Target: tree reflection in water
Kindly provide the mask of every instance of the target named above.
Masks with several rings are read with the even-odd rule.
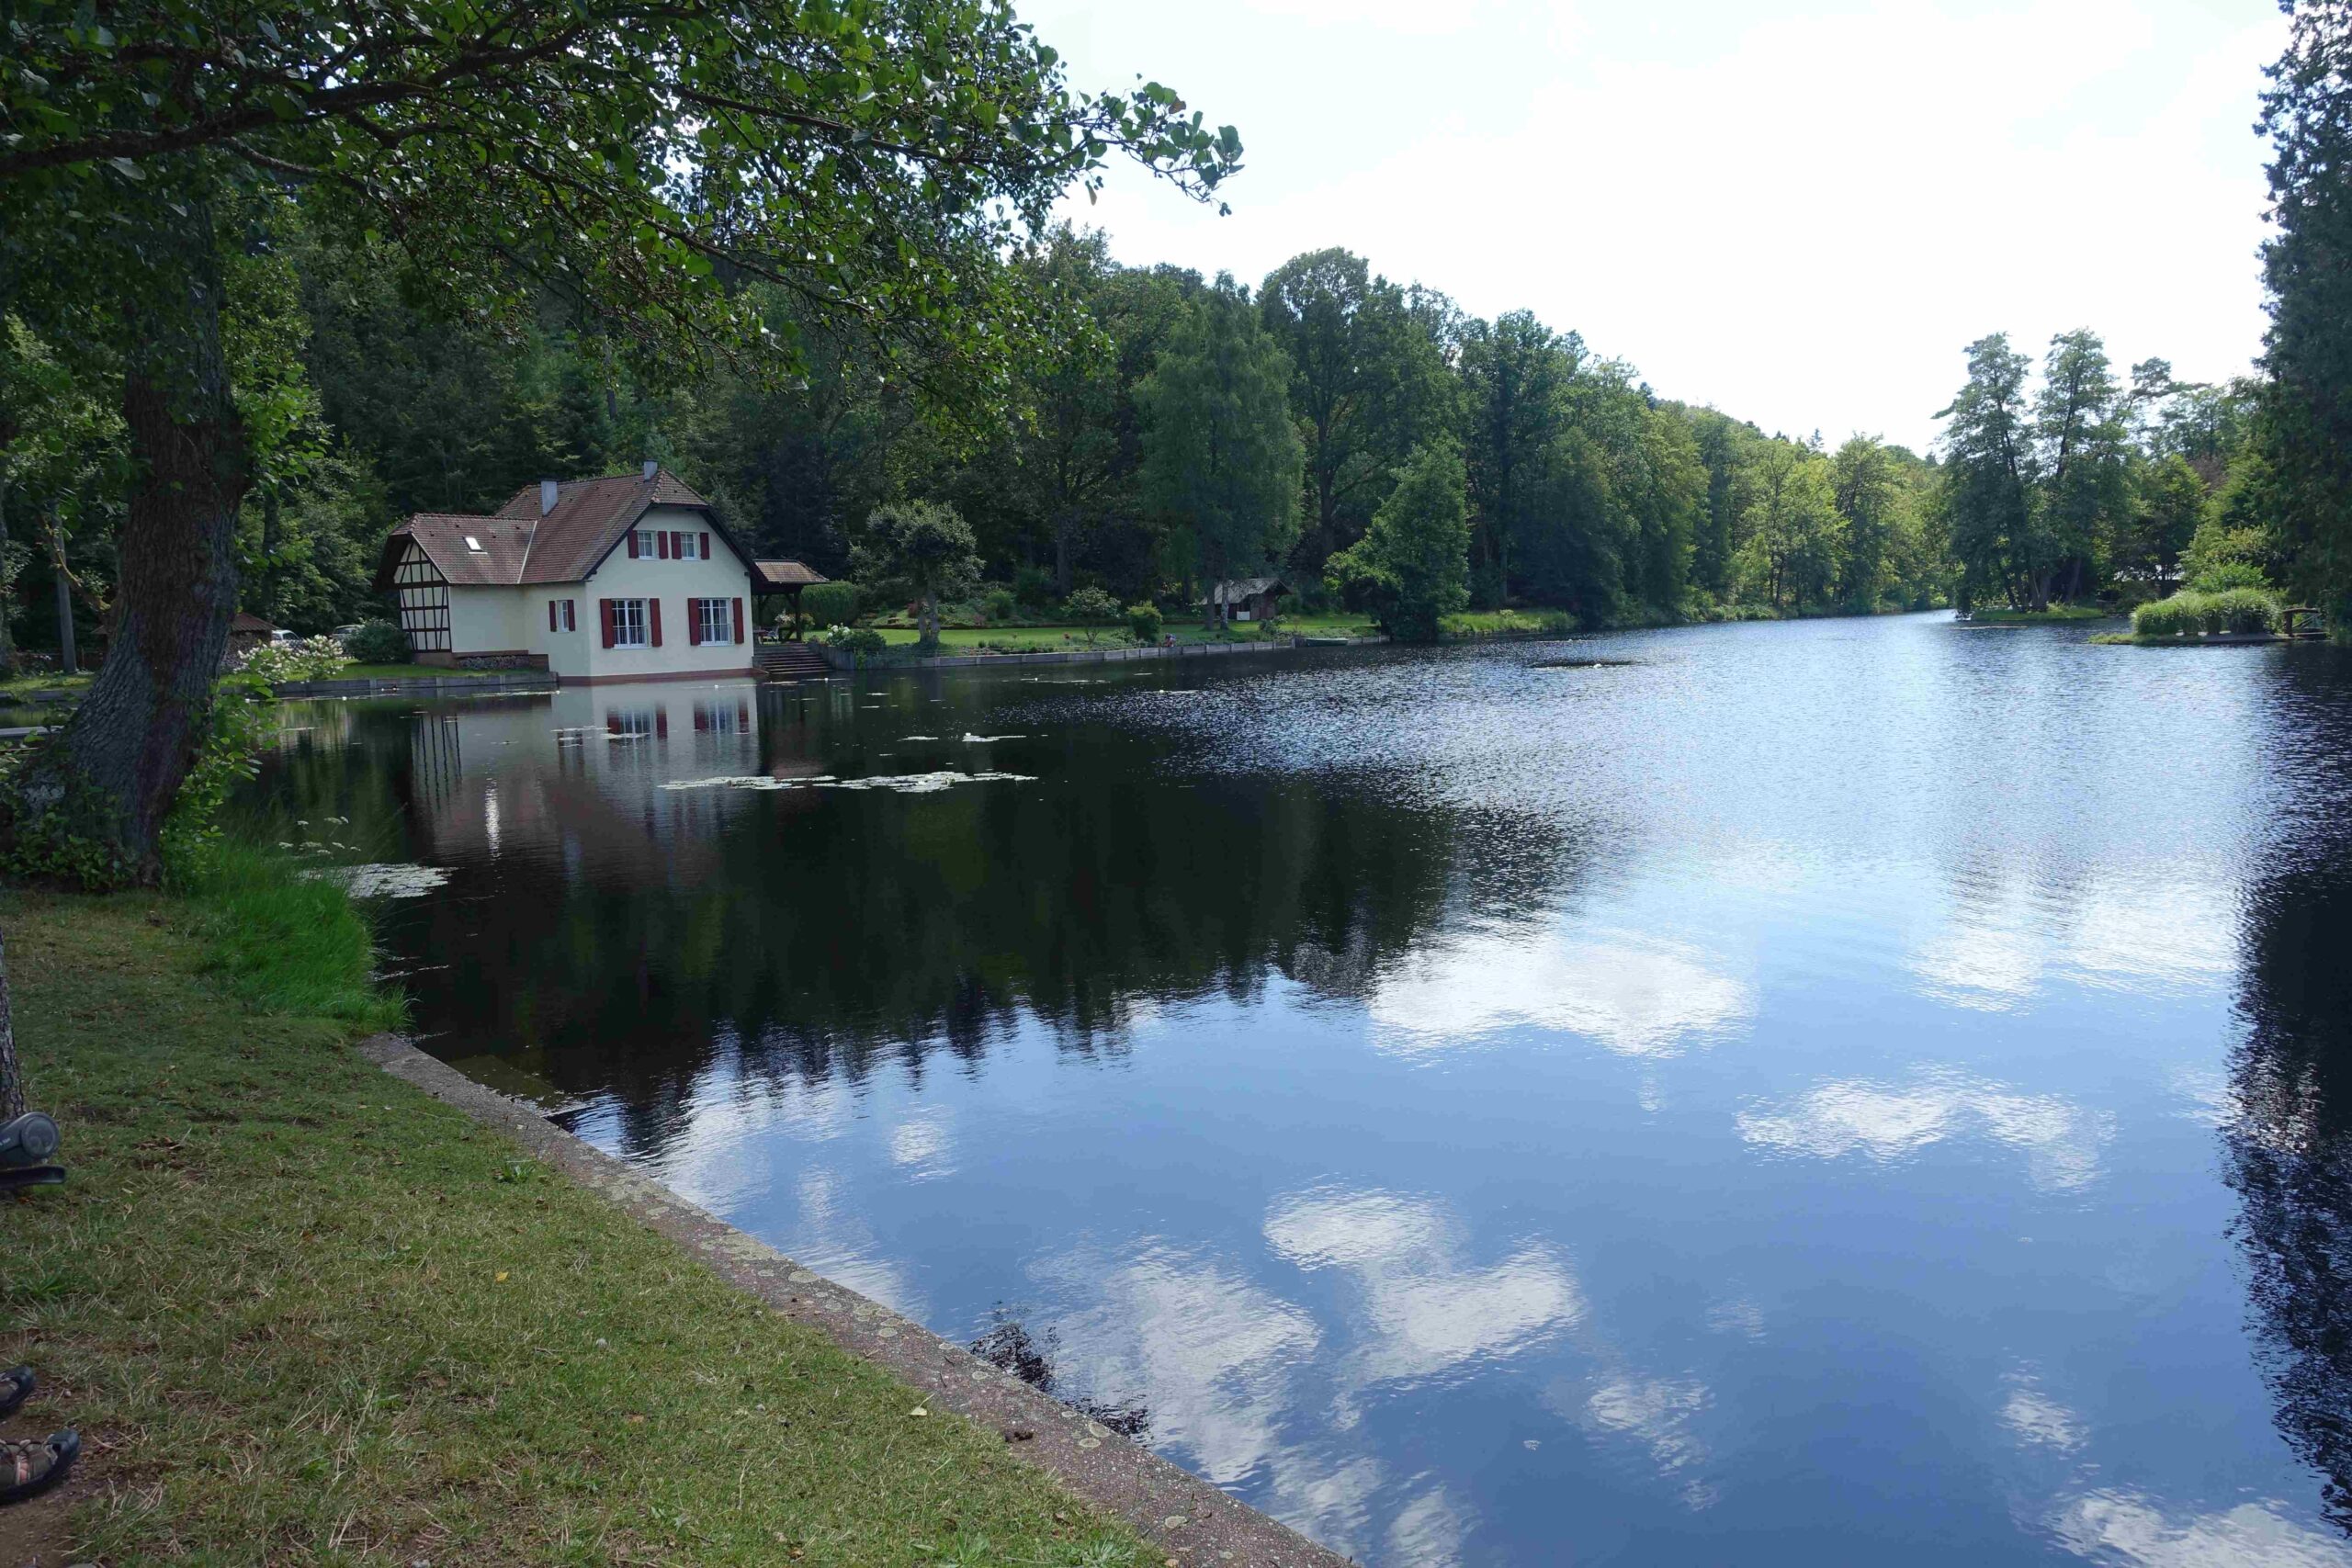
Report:
[[[2352,1534],[2352,826],[2338,810],[2310,810],[2309,803],[2341,802],[2347,759],[2352,759],[2352,718],[2324,682],[2291,679],[2279,732],[2293,738],[2295,754],[2278,758],[2282,773],[2301,776],[2304,807],[2287,810],[2274,871],[2255,885],[2245,919],[2240,1008],[2248,1030],[2232,1059],[2232,1113],[2224,1123],[2227,1179],[2243,1201],[2236,1232],[2248,1268],[2249,1321],[2279,1431],[2296,1453],[2323,1475],[2323,1508],[2338,1528]]]

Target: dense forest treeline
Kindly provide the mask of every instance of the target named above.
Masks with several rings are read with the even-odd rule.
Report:
[[[921,359],[797,324],[781,295],[764,308],[808,347],[809,374],[785,387],[718,370],[657,392],[552,309],[526,332],[494,333],[418,309],[364,245],[305,233],[289,209],[231,278],[230,347],[246,415],[273,457],[240,517],[246,609],[304,631],[381,614],[369,582],[383,534],[407,512],[489,510],[536,478],[616,471],[655,457],[703,489],[754,547],[845,576],[869,513],[901,498],[949,502],[973,526],[987,579],[1038,607],[1091,585],[1127,600],[1197,604],[1205,578],[1276,571],[1314,604],[1364,598],[1338,558],[1360,544],[1417,452],[1458,454],[1468,604],[1556,606],[1590,625],[2002,602],[2015,606],[2162,592],[2190,565],[2277,566],[2249,389],[2182,384],[2153,359],[2119,379],[2087,331],[2053,341],[2037,389],[2030,360],[1997,334],[1972,345],[1941,451],[1928,457],[1860,433],[1832,446],[1658,396],[1625,364],[1523,311],[1484,321],[1427,287],[1396,285],[1343,249],[1296,256],[1254,288],[1174,268],[1121,266],[1101,233],[1061,229],[1012,265],[1055,330],[1011,397],[1016,417],[976,426],[939,414]],[[11,621],[28,649],[56,646],[61,564],[85,648],[105,609],[125,468],[99,367],[74,366],[11,321],[11,404],[22,410],[5,469]]]
[[[970,351],[953,335],[868,337],[755,276],[735,284],[801,367],[789,382],[718,364],[653,376],[596,319],[544,298],[524,320],[436,310],[383,243],[319,220],[306,203],[251,198],[224,253],[226,353],[254,462],[237,523],[243,608],[304,631],[383,614],[369,581],[384,533],[409,511],[486,511],[537,478],[619,471],[657,457],[705,491],[752,547],[846,577],[878,557],[857,554],[878,508],[902,501],[948,503],[974,531],[981,593],[1042,613],[1083,588],[1183,610],[1216,578],[1277,572],[1313,607],[1371,608],[1396,629],[1431,630],[1443,609],[1521,605],[1565,609],[1587,626],[1759,615],[2146,601],[2182,586],[2287,588],[2346,608],[2337,400],[2301,395],[2337,376],[2333,300],[2338,194],[2315,138],[2342,93],[2340,7],[2309,7],[2266,108],[2282,209],[2301,221],[2267,252],[2278,325],[2263,377],[2219,386],[2177,381],[2160,358],[2117,369],[2091,331],[2061,333],[2039,357],[1997,332],[1969,346],[1936,450],[1923,455],[1860,432],[1833,444],[1661,396],[1631,366],[1524,310],[1483,320],[1429,286],[1396,284],[1341,248],[1299,254],[1252,286],[1171,267],[1120,265],[1102,234],[1061,227],[1001,254],[1001,296],[1021,301],[1030,339],[976,395]],[[66,605],[85,649],[107,607],[130,468],[114,388],[122,369],[87,341],[66,352],[9,317],[0,363],[0,560],[9,635],[30,650],[55,649]]]

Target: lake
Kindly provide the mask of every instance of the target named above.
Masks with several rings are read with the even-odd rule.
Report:
[[[424,1046],[490,1083],[558,1105],[566,1125],[805,1263],[957,1339],[1021,1345],[1050,1364],[1052,1385],[1242,1499],[1370,1563],[2352,1565],[2352,657],[2321,647],[2165,651],[2091,646],[2078,628],[1969,628],[1942,615],[1631,633],[1564,642],[862,678],[798,686],[604,686],[533,698],[298,704],[247,804],[271,836],[351,860],[441,868],[445,885],[378,905]]]

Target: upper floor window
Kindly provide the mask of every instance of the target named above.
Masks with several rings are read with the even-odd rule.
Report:
[[[631,558],[684,560],[712,558],[709,531],[632,529],[628,535],[628,551]]]

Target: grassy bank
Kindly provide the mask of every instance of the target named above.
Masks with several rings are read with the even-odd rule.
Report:
[[[72,1183],[6,1207],[7,1269],[0,1274],[0,1363],[36,1362],[49,1388],[10,1433],[77,1424],[87,1444],[77,1479],[60,1498],[7,1509],[0,1536],[52,1562],[133,1562],[1116,1564],[1134,1560],[1136,1542],[961,1420],[911,1417],[909,1389],[729,1290],[664,1240],[346,1049],[388,1007],[368,983],[366,930],[330,888],[289,882],[267,861],[231,858],[184,897],[0,895],[18,1031],[34,1100],[65,1125]]]
[[[2065,624],[2121,618],[2119,612],[2094,605],[2058,604],[2042,611],[1980,607],[1972,612],[1971,619],[1977,625],[2028,625]]]
[[[1132,646],[1132,639],[1125,625],[1093,627],[1094,642],[1088,643],[1088,628],[1063,624],[1027,626],[1012,626],[983,628],[943,627],[941,647],[950,652],[1064,650]],[[1293,635],[1323,636],[1371,636],[1377,630],[1366,615],[1333,615],[1285,616],[1277,624],[1273,635],[1285,639]],[[1264,640],[1264,629],[1251,624],[1238,624],[1221,637],[1198,624],[1170,620],[1165,624],[1164,634],[1181,643]],[[882,626],[876,628],[893,649],[914,646],[920,635],[912,626]]]

